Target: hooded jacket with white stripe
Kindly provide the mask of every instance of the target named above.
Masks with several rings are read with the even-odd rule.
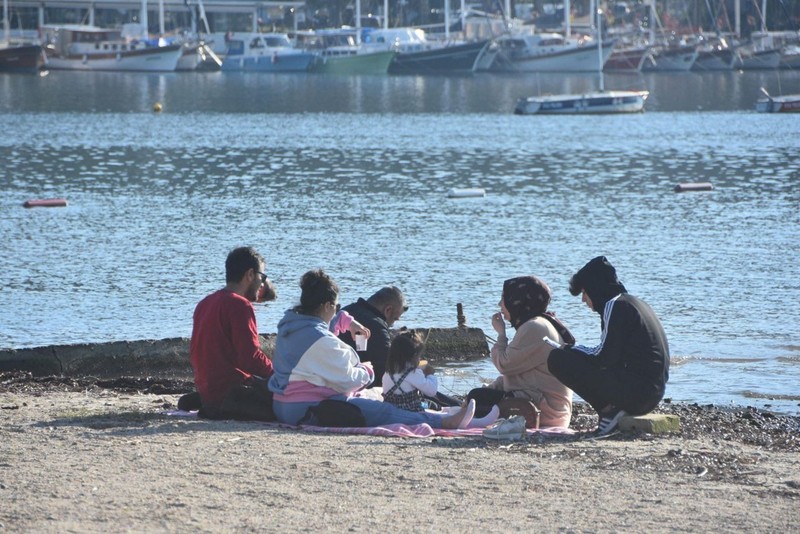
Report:
[[[359,390],[372,382],[375,374],[371,368],[362,364],[355,350],[337,338],[329,329],[328,325],[319,317],[301,314],[293,310],[288,310],[278,325],[278,331],[275,352],[272,359],[274,373],[269,381],[269,389],[273,391],[275,400],[281,402],[316,402],[341,394],[349,394]]]
[[[570,292],[576,296],[584,289],[591,300],[594,310],[601,315],[602,334],[600,344],[595,347],[577,345],[572,348],[597,358],[598,366],[608,369],[619,368],[636,375],[651,383],[662,395],[669,375],[670,356],[666,335],[658,318],[650,306],[640,299],[629,294],[622,283],[617,279],[615,269],[604,256],[592,260],[570,279]]]

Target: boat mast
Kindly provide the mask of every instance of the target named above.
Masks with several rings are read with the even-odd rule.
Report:
[[[3,0],[3,39],[2,43],[7,46],[10,42],[10,24],[9,17],[8,0]]]
[[[147,39],[149,35],[149,31],[148,26],[149,26],[148,19],[147,4],[147,0],[141,0],[141,10],[140,21],[142,28],[143,35],[142,36],[143,39]]]
[[[598,62],[599,66],[598,70],[599,78],[599,88],[600,92],[604,92],[603,58],[602,41],[603,35],[602,37],[601,15],[600,2],[599,0],[595,10],[597,23],[596,36],[597,36]]]
[[[356,0],[356,19],[355,23],[356,33],[356,44],[361,45],[361,0]]]
[[[448,42],[450,38],[450,5],[449,0],[444,0],[444,14],[445,38]]]

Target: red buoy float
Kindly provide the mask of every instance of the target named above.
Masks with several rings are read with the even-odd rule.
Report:
[[[40,207],[66,207],[68,204],[66,199],[60,198],[53,198],[51,199],[34,199],[28,200],[24,202],[23,207],[27,208]]]

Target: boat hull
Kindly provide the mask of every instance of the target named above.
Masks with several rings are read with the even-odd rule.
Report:
[[[490,44],[489,39],[470,43],[457,44],[434,49],[416,52],[398,53],[391,62],[388,72],[392,74],[428,74],[467,73],[476,71],[480,63],[485,60],[482,56],[487,53],[493,53],[488,51]]]
[[[673,49],[668,48],[656,51],[651,57],[652,61],[646,61],[642,68],[645,71],[687,71],[691,70],[696,60],[698,53],[694,47],[682,47]]]
[[[779,49],[772,49],[746,54],[742,54],[738,61],[738,67],[744,70],[766,70],[776,69],[780,66],[781,52]]]
[[[129,71],[170,72],[175,71],[183,52],[181,44],[174,44],[155,48],[151,48],[113,53],[106,53],[75,55],[64,56],[55,54],[47,56],[47,65],[49,69],[96,71]]]
[[[756,105],[756,109],[758,112],[769,113],[800,113],[800,94],[768,98],[764,98],[757,101]]]
[[[301,52],[277,52],[269,56],[247,57],[226,56],[222,64],[222,70],[229,72],[243,71],[248,72],[305,72],[309,70],[316,57],[313,53]]]
[[[514,113],[519,115],[552,114],[614,114],[643,112],[645,100],[649,95],[649,91],[608,91],[574,95],[551,95],[547,96],[522,98],[517,103]]]
[[[389,51],[343,55],[318,55],[313,62],[310,69],[312,72],[330,74],[387,74],[389,66],[395,55],[395,52]]]
[[[22,45],[20,46],[12,46],[0,48],[0,72],[35,73],[40,70],[44,62],[43,48],[39,45]]]
[[[732,70],[736,58],[736,54],[733,50],[726,48],[726,49],[706,51],[699,52],[695,61],[692,66],[692,70],[699,71],[719,71]]]
[[[595,43],[554,52],[533,55],[523,53],[510,55],[500,50],[492,70],[508,72],[598,72],[612,53],[612,46],[604,46],[602,52],[602,65],[598,53],[598,44]]]
[[[641,47],[639,48],[615,49],[604,64],[603,70],[606,72],[639,72],[650,53],[649,47]]]

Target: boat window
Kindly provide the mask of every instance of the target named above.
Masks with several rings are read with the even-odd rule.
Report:
[[[542,39],[539,44],[539,46],[546,46],[559,45],[563,44],[563,40],[561,39],[555,38],[552,38],[548,39]]]
[[[251,49],[260,48],[264,48],[263,43],[260,37],[256,37],[251,41],[250,46]]]
[[[112,44],[112,50],[117,50],[118,46],[117,44]]]
[[[267,46],[272,47],[283,47],[290,46],[288,39],[281,37],[268,37],[264,39],[266,40]]]

